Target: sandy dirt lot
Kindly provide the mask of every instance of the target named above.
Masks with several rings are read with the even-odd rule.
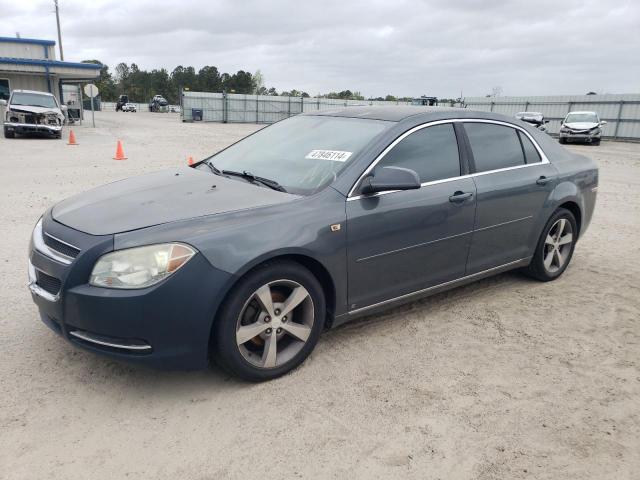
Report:
[[[0,279],[0,479],[110,479],[133,478],[174,479],[326,478],[505,479],[632,479],[640,472],[640,144],[602,142],[601,147],[569,146],[597,160],[602,171],[598,202],[592,226],[578,244],[571,266],[560,280],[543,285],[513,272],[422,300],[326,333],[308,361],[298,370],[278,380],[262,384],[245,384],[214,370],[187,373],[155,371],[118,363],[74,348],[41,324],[26,287],[27,246],[33,224],[47,207],[69,195],[109,181],[184,163],[187,154],[199,158],[257,129],[255,125],[181,124],[173,114],[119,113],[97,113],[98,128],[76,127],[79,146],[67,146],[65,141],[37,139],[0,140]],[[117,137],[123,140],[128,161],[112,161]]]

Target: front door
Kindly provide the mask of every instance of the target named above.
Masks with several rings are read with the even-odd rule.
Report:
[[[386,154],[375,167],[398,166],[415,170],[420,176],[422,187],[416,190],[388,192],[374,195],[358,195],[348,199],[346,207],[347,219],[348,294],[351,311],[464,276],[475,216],[475,185],[471,177],[460,178],[461,164],[455,131],[451,122],[419,129],[401,138]]]

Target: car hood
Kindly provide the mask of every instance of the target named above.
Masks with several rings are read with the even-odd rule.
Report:
[[[105,185],[64,200],[53,207],[52,216],[58,222],[80,231],[94,235],[102,235],[119,233],[185,219],[217,214],[270,205],[291,201],[300,197],[250,184],[240,179],[231,179],[215,175],[209,172],[186,167],[182,167],[131,178]]]
[[[21,105],[9,105],[9,111],[32,113],[41,114],[41,113],[62,115],[62,111],[58,108],[42,107],[37,106]]]
[[[562,125],[573,130],[588,130],[596,127],[600,125],[599,124],[595,122],[573,122],[569,123],[565,123]]]

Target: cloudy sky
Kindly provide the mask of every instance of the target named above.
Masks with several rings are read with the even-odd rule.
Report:
[[[134,62],[144,69],[193,65],[197,69],[205,65],[216,65],[221,71],[262,70],[266,86],[284,90],[295,88],[313,94],[346,89],[358,90],[368,97],[388,94],[416,96],[423,94],[448,97],[485,95],[499,85],[503,95],[583,94],[591,90],[601,93],[640,93],[640,0],[470,0],[424,1],[384,0],[314,0],[182,0],[178,1],[142,0],[60,0],[65,60],[98,59],[112,67],[119,62]],[[19,31],[22,37],[56,39],[53,0],[0,0],[0,36],[13,36]]]

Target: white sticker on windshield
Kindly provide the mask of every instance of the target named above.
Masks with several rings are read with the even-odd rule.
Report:
[[[345,162],[352,154],[352,152],[343,151],[325,150],[312,150],[305,158],[309,159],[332,160],[330,161]]]

